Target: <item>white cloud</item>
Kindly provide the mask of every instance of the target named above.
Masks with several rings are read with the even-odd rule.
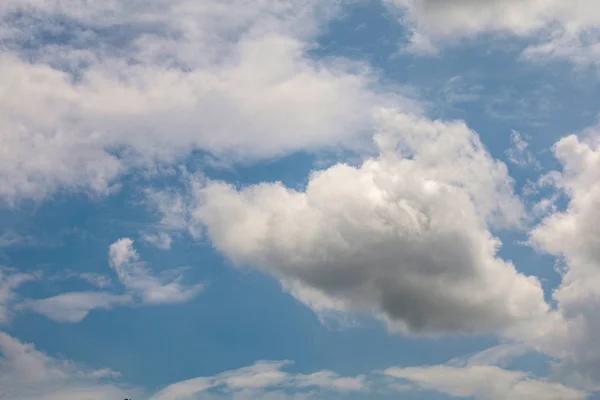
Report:
[[[375,105],[401,102],[398,96],[380,94],[376,78],[367,66],[340,59],[312,59],[308,54],[321,21],[335,14],[336,2],[288,0],[263,0],[250,4],[240,0],[194,2],[189,0],[155,0],[137,8],[127,1],[98,2],[92,6],[79,0],[60,2],[11,1],[0,7],[0,19],[7,25],[0,32],[5,47],[0,60],[0,180],[0,196],[11,203],[23,198],[41,198],[61,188],[109,194],[117,177],[136,167],[150,167],[156,162],[170,163],[198,149],[236,160],[278,156],[295,151],[316,149],[325,146],[355,146],[373,123],[372,112]],[[53,30],[61,30],[62,41],[52,41]],[[43,38],[31,44],[30,37]]]
[[[147,234],[143,235],[142,239],[146,242],[151,244],[160,249],[166,250],[171,248],[172,242],[172,237],[168,234],[164,232],[160,232],[155,234]]]
[[[0,331],[0,400],[48,400],[69,399],[112,400],[116,398],[127,398],[157,400],[229,399],[234,400],[266,399],[270,400],[335,399],[355,395],[374,397],[421,389],[433,389],[459,398],[474,396],[477,400],[517,399],[572,400],[585,398],[585,393],[539,378],[532,377],[522,372],[505,370],[494,366],[470,364],[461,367],[444,365],[428,367],[390,368],[382,372],[372,371],[356,376],[343,376],[331,371],[323,370],[311,373],[296,373],[285,371],[292,364],[287,361],[259,361],[250,366],[223,372],[212,376],[197,377],[171,384],[149,395],[142,389],[124,385],[115,381],[119,374],[109,369],[90,370],[69,360],[55,359]]]
[[[560,0],[489,0],[485,1],[469,0],[385,0],[386,4],[400,12],[400,18],[412,31],[411,49],[417,52],[428,54],[435,53],[440,45],[451,44],[465,38],[473,38],[482,34],[509,35],[527,39],[532,43],[524,52],[525,56],[535,58],[550,58],[567,59],[577,64],[586,65],[597,65],[598,55],[600,51],[600,13],[595,0],[576,0],[568,2]]]
[[[509,162],[521,167],[531,167],[539,170],[541,169],[541,165],[534,155],[529,149],[529,144],[526,139],[517,131],[512,131],[510,136],[512,144],[512,147],[506,150],[505,153]]]
[[[548,308],[538,279],[519,274],[512,265],[495,256],[500,242],[488,231],[487,223],[499,225],[517,224],[522,214],[522,206],[512,193],[512,184],[504,164],[494,161],[482,146],[476,134],[459,122],[431,121],[383,109],[380,115],[380,127],[375,139],[381,155],[366,160],[358,167],[341,164],[312,173],[304,191],[291,190],[278,183],[263,183],[238,190],[225,183],[207,181],[196,184],[193,218],[206,226],[206,233],[216,248],[238,265],[252,265],[279,278],[292,293],[317,311],[337,310],[373,313],[386,320],[392,329],[424,333],[497,331],[546,316]]]
[[[236,400],[251,399],[288,400],[333,398],[348,393],[361,393],[368,390],[364,376],[349,377],[339,375],[330,371],[320,371],[308,374],[294,373],[283,371],[290,363],[286,361],[280,362],[259,361],[250,366],[220,373],[213,376],[199,377],[171,384],[152,395],[145,394],[144,390],[120,384],[115,381],[119,374],[109,369],[91,370],[68,360],[53,358],[35,349],[33,345],[24,343],[0,331],[0,400],[81,400],[110,400],[127,398],[157,400],[228,399]]]
[[[521,343],[503,343],[479,352],[468,357],[467,362],[462,366],[495,365],[493,366],[505,367],[513,361],[514,359],[531,352],[531,349]],[[461,359],[457,359],[454,363],[458,363]]]
[[[474,354],[453,359],[443,365],[408,367],[394,367],[383,370],[384,375],[399,380],[399,382],[392,381],[391,387],[398,385],[408,386],[407,390],[415,390],[419,389],[434,390],[458,398],[465,398],[481,400],[528,399],[548,399],[565,400],[586,399],[588,394],[584,391],[577,390],[549,380],[533,376],[529,373],[506,368],[516,359],[531,352],[533,349],[519,342],[503,343]]]
[[[202,226],[198,222],[194,220],[192,213],[194,205],[189,198],[174,191],[158,191],[149,188],[145,190],[146,200],[148,207],[156,211],[160,217],[160,223],[159,227],[164,231],[159,233],[168,235],[174,232],[187,231],[193,238],[198,239],[202,237]],[[189,181],[190,186],[187,190],[195,190],[196,182],[190,179],[188,172],[184,171],[184,178]]]
[[[70,279],[79,279],[84,281],[97,288],[102,289],[110,287],[113,283],[110,277],[101,274],[90,272],[76,272],[68,269],[63,272],[57,274],[53,276],[46,278],[53,281],[62,281]]]
[[[443,105],[452,108],[460,104],[478,101],[482,98],[481,93],[483,87],[479,85],[469,85],[462,76],[454,76],[446,81],[440,91],[440,96],[443,102]]]
[[[76,276],[85,281],[98,288],[102,289],[111,286],[112,282],[110,278],[101,274],[91,273],[81,273]]]
[[[137,252],[133,247],[133,241],[128,238],[123,238],[110,245],[109,252],[109,263],[111,267],[117,274],[119,280],[130,292],[139,297],[144,304],[159,304],[178,303],[185,302],[190,300],[202,291],[204,284],[197,284],[190,286],[186,286],[179,283],[183,276],[179,276],[174,280],[165,283],[163,279],[152,276],[150,272],[140,260]]]
[[[564,319],[564,328],[546,338],[543,348],[547,353],[554,354],[560,350],[561,360],[557,367],[556,373],[566,380],[587,388],[600,389],[600,351],[598,351],[598,339],[600,332],[600,221],[600,135],[597,127],[583,133],[581,138],[569,136],[557,142],[553,150],[563,169],[560,174],[552,174],[552,182],[569,200],[566,209],[559,211],[555,210],[542,221],[531,233],[531,242],[539,249],[557,256],[564,265],[562,283],[552,294]]]
[[[171,384],[152,395],[146,395],[143,390],[116,383],[113,379],[121,375],[109,369],[90,370],[71,361],[55,359],[35,349],[33,345],[24,343],[0,331],[0,400],[64,400],[79,400],[83,398],[91,400],[110,400],[127,398],[157,400],[228,399],[277,399],[281,400],[330,398],[336,395],[368,391],[365,376],[348,377],[339,375],[330,371],[320,371],[308,374],[294,373],[283,371],[290,363],[286,361],[280,362],[260,361],[250,366],[221,373],[213,376],[199,377]]]
[[[13,232],[4,232],[0,237],[0,248],[10,247],[16,245],[23,243],[26,239],[20,235],[16,234]]]
[[[71,292],[60,294],[52,297],[34,300],[28,299],[20,303],[16,307],[17,310],[30,310],[43,315],[50,319],[59,322],[67,322],[72,323],[79,322],[85,318],[91,310],[98,309],[109,310],[118,306],[132,303],[132,298],[128,295],[118,295],[106,292]]]
[[[496,400],[513,399],[544,400],[582,400],[587,397],[586,393],[541,379],[534,378],[524,372],[507,370],[494,366],[478,365],[463,367],[457,367],[442,365],[435,366],[400,368],[389,368],[384,373],[388,376],[409,381],[424,389],[435,390],[457,398],[474,398],[478,400]]]
[[[150,400],[179,400],[201,398],[253,399],[258,398],[289,399],[296,398],[323,398],[323,393],[329,393],[329,396],[342,393],[361,392],[367,390],[365,378],[361,376],[355,377],[344,377],[330,371],[321,371],[310,374],[295,374],[282,371],[289,362],[270,362],[260,361],[251,366],[222,373],[212,377],[200,377],[172,384],[155,394]],[[307,393],[305,389],[312,389]],[[319,392],[314,391],[319,388]]]
[[[0,267],[0,324],[4,324],[9,321],[13,304],[17,298],[15,291],[17,288],[25,283],[39,279],[39,274],[20,273],[12,269]]]
[[[80,322],[93,310],[98,309],[109,310],[119,306],[153,305],[164,304],[175,304],[189,301],[198,295],[204,288],[204,283],[197,283],[189,286],[179,283],[184,277],[176,270],[170,270],[163,273],[164,277],[153,276],[151,272],[139,258],[139,254],[133,247],[133,241],[128,238],[122,238],[109,246],[109,265],[116,273],[119,281],[126,289],[124,295],[105,291],[70,292],[43,299],[27,299],[15,305],[14,309],[20,311],[29,310],[43,315],[55,321],[73,323]],[[83,273],[74,275],[92,283],[99,287],[103,287],[107,284],[106,277],[95,274]],[[2,304],[2,288],[0,284],[0,307]],[[173,278],[174,273],[178,275]]]
[[[35,349],[33,345],[24,343],[0,331],[0,400],[79,400],[83,398],[91,400],[103,400],[141,397],[142,391],[135,389],[130,389],[119,386],[106,380],[119,375],[109,369],[95,370],[89,370],[72,362],[54,359]]]

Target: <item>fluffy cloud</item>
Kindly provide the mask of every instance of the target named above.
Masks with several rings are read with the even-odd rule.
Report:
[[[126,1],[101,2],[93,5],[81,0],[61,2],[11,1],[0,8],[2,54],[0,64],[0,196],[10,202],[25,198],[41,198],[61,188],[109,194],[117,177],[133,168],[173,162],[197,148],[236,160],[278,156],[290,152],[336,145],[353,146],[373,123],[372,112],[374,105],[399,102],[398,97],[380,94],[374,76],[366,66],[341,59],[314,60],[308,54],[321,22],[335,14],[336,2],[285,0],[264,0],[250,4],[239,0],[193,2],[188,0],[146,2],[139,8]]]
[[[488,225],[518,224],[522,211],[521,203],[514,197],[505,165],[493,160],[482,146],[476,134],[459,122],[432,121],[384,109],[379,116],[380,127],[375,139],[380,152],[379,157],[366,159],[359,167],[341,164],[312,173],[303,191],[290,190],[279,183],[264,183],[239,189],[224,183],[208,181],[195,184],[193,219],[205,225],[207,234],[214,246],[238,265],[251,265],[277,277],[297,297],[318,311],[341,310],[373,313],[389,322],[391,328],[414,333],[471,332],[497,331],[546,316],[548,310],[538,279],[517,273],[513,265],[496,257],[499,241],[489,232]]]
[[[531,235],[531,242],[540,249],[556,256],[563,262],[563,279],[561,285],[554,291],[553,296],[566,323],[565,330],[550,337],[546,350],[552,354],[557,348],[565,352],[561,362],[557,367],[557,373],[563,377],[588,388],[600,389],[600,353],[597,349],[600,331],[600,222],[600,136],[596,127],[584,133],[581,138],[569,136],[556,143],[554,151],[563,168],[562,172],[550,174],[552,181],[563,194],[567,196],[569,202],[565,210],[553,212],[534,229]]]
[[[529,39],[532,44],[525,50],[525,55],[531,57],[547,57],[567,59],[579,64],[597,64],[600,42],[598,35],[600,27],[600,13],[594,0],[577,0],[570,2],[558,0],[489,0],[485,1],[467,0],[384,0],[387,4],[402,11],[401,19],[412,28],[412,50],[423,52],[437,52],[439,44],[450,42],[487,33],[514,35],[518,37]]]

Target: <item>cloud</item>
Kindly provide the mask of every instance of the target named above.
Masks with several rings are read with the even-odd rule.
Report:
[[[372,109],[378,105],[403,103],[408,107],[416,107],[400,96],[381,92],[376,75],[366,65],[339,58],[314,59],[309,54],[322,21],[336,14],[337,2],[286,0],[262,0],[251,4],[240,0],[194,2],[190,0],[155,0],[138,8],[126,1],[101,2],[92,6],[79,0],[60,2],[11,1],[0,7],[2,55],[0,59],[0,87],[4,88],[0,110],[0,197],[12,204],[26,198],[40,199],[60,189],[106,194],[111,192],[118,177],[136,168],[153,169],[158,164],[170,164],[199,149],[230,160],[251,160],[331,146],[358,146],[363,134],[373,126]]]
[[[142,238],[145,242],[149,243],[160,249],[165,250],[170,249],[173,241],[171,236],[164,232],[160,232],[156,234],[145,234]]]
[[[23,243],[27,239],[19,235],[14,233],[15,232],[10,232],[5,232],[0,235],[0,248],[4,248],[9,247]]]
[[[452,363],[458,364],[454,366],[471,366],[492,365],[502,367],[508,366],[514,359],[529,353],[533,350],[521,343],[503,343],[496,346],[486,349],[468,357],[465,362],[460,365],[463,360],[460,358],[452,360]]]
[[[70,292],[61,294],[51,297],[37,300],[29,299],[23,301],[16,306],[16,310],[29,310],[41,314],[54,321],[74,323],[79,322],[85,318],[91,310],[98,309],[109,310],[118,306],[132,303],[132,298],[128,295],[118,295],[106,292]]]
[[[62,281],[70,279],[79,279],[84,281],[97,288],[102,289],[110,287],[114,284],[113,283],[110,277],[101,274],[89,272],[77,272],[66,269],[65,271],[49,277],[47,279],[54,281]]]
[[[278,183],[262,183],[239,189],[221,182],[203,181],[195,185],[193,218],[205,225],[206,233],[216,248],[240,266],[250,265],[277,277],[292,294],[319,312],[334,310],[372,313],[387,321],[391,329],[415,333],[493,332],[546,316],[548,308],[538,279],[517,273],[513,265],[498,258],[496,252],[500,243],[489,231],[488,224],[503,226],[519,224],[523,206],[514,196],[505,165],[492,159],[480,143],[476,134],[460,122],[433,121],[384,109],[379,116],[380,126],[375,138],[380,153],[378,157],[366,159],[358,168],[343,163],[312,173],[304,190],[291,190]]]
[[[543,349],[551,354],[561,351],[557,372],[562,378],[584,387],[600,389],[600,353],[597,339],[600,334],[600,245],[600,130],[595,126],[578,137],[573,135],[563,138],[554,145],[554,154],[562,165],[562,171],[550,174],[553,183],[560,193],[567,197],[568,203],[565,209],[553,209],[550,213],[531,233],[530,241],[538,249],[558,257],[563,274],[561,284],[553,293],[553,297],[564,320],[565,327],[546,338]]]
[[[142,391],[120,386],[110,381],[111,379],[119,375],[109,369],[90,370],[69,361],[55,359],[35,349],[33,345],[24,343],[0,331],[0,400],[78,400],[82,398],[93,400],[103,400],[141,397]]]
[[[83,280],[98,288],[102,289],[111,286],[112,282],[110,278],[106,276],[100,274],[92,273],[82,273],[77,276]]]
[[[510,136],[512,144],[512,147],[506,150],[505,153],[508,161],[520,167],[531,167],[539,170],[541,169],[541,165],[534,155],[529,149],[529,144],[526,139],[522,137],[520,133],[516,131],[512,131]]]
[[[139,297],[144,304],[160,304],[179,303],[189,301],[203,290],[205,284],[196,284],[192,286],[186,286],[179,283],[182,277],[180,276],[174,280],[167,282],[151,275],[150,271],[145,267],[144,263],[139,260],[139,256],[137,252],[133,247],[133,241],[128,238],[123,238],[110,245],[109,252],[109,263],[111,267],[117,274],[119,280],[126,288],[131,293]]]
[[[202,226],[194,218],[192,214],[194,206],[191,199],[172,190],[163,191],[147,188],[145,191],[146,205],[160,216],[160,229],[167,232],[159,232],[158,235],[164,234],[169,235],[174,232],[187,231],[193,238],[198,239],[202,236]],[[184,178],[188,180],[191,185],[190,190],[194,190],[195,181],[191,179],[187,171],[184,171]]]
[[[5,324],[9,321],[12,311],[12,307],[17,298],[16,289],[25,283],[39,279],[40,274],[22,273],[17,272],[13,269],[0,267],[0,324]]]
[[[478,400],[524,399],[573,400],[586,399],[587,393],[544,379],[532,376],[524,372],[504,369],[497,366],[486,364],[486,361],[497,361],[522,354],[521,345],[506,345],[496,347],[475,355],[462,366],[443,365],[405,368],[393,367],[381,372],[373,371],[354,377],[344,377],[330,371],[321,371],[309,374],[300,374],[288,373],[283,370],[290,362],[260,361],[251,366],[229,371],[210,377],[199,377],[175,383],[157,392],[150,400],[217,399],[253,399],[257,398],[282,399],[300,398],[305,399],[340,398],[345,394],[357,393],[374,399],[383,394],[387,396],[393,393],[416,392],[423,389],[435,390],[457,398],[474,398]]]
[[[145,394],[144,390],[125,385],[114,380],[121,375],[109,369],[91,370],[68,360],[53,358],[35,349],[33,345],[24,343],[0,331],[0,400],[56,400],[60,399],[79,400],[83,398],[91,400],[107,400],[128,398],[158,400],[221,399],[277,399],[281,400],[330,398],[334,396],[350,393],[361,393],[367,390],[366,378],[362,376],[350,377],[342,376],[330,371],[319,371],[307,374],[295,373],[283,371],[291,362],[260,361],[250,366],[224,372],[213,376],[199,377],[171,384],[152,395]]]
[[[198,398],[210,398],[245,399],[262,398],[277,399],[310,398],[324,398],[324,394],[329,393],[329,396],[342,393],[362,392],[367,389],[364,376],[344,377],[330,371],[321,371],[310,374],[293,374],[282,370],[290,362],[276,362],[260,361],[251,366],[227,372],[211,377],[203,377],[191,379],[170,385],[156,393],[150,400],[180,400]]]
[[[529,373],[508,368],[518,358],[535,350],[518,342],[503,343],[468,356],[453,359],[442,365],[407,367],[394,367],[383,370],[384,375],[401,381],[390,386],[400,385],[408,390],[434,390],[456,398],[465,398],[481,400],[526,399],[547,399],[566,400],[585,399],[589,396],[587,392],[574,389],[546,379],[534,376]]]
[[[89,399],[94,400],[106,400],[118,398],[131,398],[153,400],[229,399],[234,400],[266,399],[273,400],[294,400],[352,398],[356,395],[374,397],[421,389],[432,389],[460,398],[473,396],[479,400],[492,400],[509,398],[524,399],[549,399],[572,400],[585,398],[585,393],[539,378],[532,377],[523,372],[506,370],[493,366],[468,363],[463,366],[440,365],[428,367],[390,368],[382,372],[372,371],[356,376],[343,376],[331,371],[323,370],[310,373],[286,372],[292,363],[288,361],[257,361],[253,365],[219,373],[215,375],[198,377],[173,383],[151,394],[143,389],[128,386],[116,380],[121,375],[109,369],[90,370],[84,366],[65,359],[55,359],[0,331],[0,400],[18,399],[27,400]]]
[[[461,104],[478,101],[482,98],[481,93],[483,87],[479,85],[469,85],[462,76],[454,76],[445,82],[439,94],[441,98],[443,105],[452,109]]]
[[[510,35],[514,37],[527,39],[529,43],[524,52],[525,57],[537,59],[567,59],[579,65],[597,65],[600,42],[598,33],[600,28],[600,13],[594,0],[577,0],[569,3],[559,0],[489,0],[485,1],[467,0],[385,0],[386,4],[396,11],[400,11],[400,18],[408,27],[412,35],[410,49],[418,53],[433,54],[438,52],[440,46],[455,43],[465,38],[474,38],[483,34]]]
[[[435,366],[400,368],[391,368],[384,371],[385,375],[411,382],[423,389],[434,390],[458,398],[473,398],[480,400],[527,399],[536,400],[582,400],[587,397],[586,393],[541,379],[533,378],[529,374],[519,371],[512,371],[493,366],[480,365],[464,367],[456,367],[440,365]]]
[[[109,246],[109,265],[116,273],[119,281],[125,288],[125,293],[121,294],[103,291],[70,292],[43,299],[26,299],[13,307],[19,311],[29,310],[43,315],[55,321],[73,323],[80,322],[93,310],[98,309],[109,310],[119,306],[174,304],[190,301],[204,289],[204,283],[198,283],[190,286],[179,283],[183,277],[179,275],[173,279],[153,276],[151,272],[139,258],[139,254],[133,247],[133,241],[128,238],[122,238]],[[83,273],[75,275],[100,287],[105,287],[106,277],[100,275]],[[166,271],[165,275],[173,275],[177,270]]]

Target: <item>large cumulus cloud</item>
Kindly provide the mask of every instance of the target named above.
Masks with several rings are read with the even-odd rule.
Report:
[[[502,330],[524,321],[543,317],[548,310],[539,280],[519,274],[513,265],[496,256],[500,242],[490,233],[489,224],[500,226],[519,223],[522,213],[521,203],[514,197],[505,165],[493,160],[482,146],[476,134],[460,122],[432,121],[383,109],[379,115],[380,128],[375,138],[380,154],[356,167],[342,163],[311,174],[305,189],[294,190],[277,183],[264,183],[239,189],[225,183],[206,181],[195,186],[195,206],[192,212],[193,220],[202,222],[213,245],[238,265],[251,265],[277,277],[294,295],[320,312],[343,310],[371,312],[389,322],[391,328],[407,332],[435,333],[446,332],[480,332]]]

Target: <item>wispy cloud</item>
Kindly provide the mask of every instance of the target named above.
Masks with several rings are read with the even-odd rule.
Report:
[[[117,241],[109,247],[109,265],[116,272],[119,283],[125,288],[124,293],[100,291],[66,292],[48,298],[38,299],[27,299],[14,306],[14,310],[21,311],[29,310],[43,315],[55,321],[75,323],[84,319],[94,309],[109,310],[119,306],[135,306],[182,303],[189,301],[199,294],[204,288],[204,283],[198,283],[188,286],[179,282],[184,278],[177,270],[166,271],[163,275],[178,273],[175,278],[163,278],[154,276],[144,263],[140,261],[138,253],[133,247],[133,241],[127,237]],[[75,273],[65,277],[76,277],[86,280],[100,288],[106,288],[110,282],[105,276],[88,273]]]
[[[541,400],[579,400],[585,398],[585,393],[543,379],[530,376],[524,372],[507,370],[494,366],[473,363],[463,367],[443,365],[426,367],[390,368],[383,371],[371,371],[355,376],[346,376],[327,370],[306,373],[288,372],[291,361],[259,361],[249,366],[212,375],[193,378],[173,383],[151,394],[142,388],[134,388],[120,382],[120,374],[109,369],[92,370],[68,360],[57,360],[36,349],[32,344],[26,344],[0,331],[0,400],[39,400],[78,399],[103,400],[115,398],[131,398],[155,400],[222,399],[315,400],[353,398],[357,395],[365,397],[400,394],[411,392],[417,393],[423,389],[435,390],[457,398],[474,398],[478,400],[498,400],[507,398]]]
[[[109,249],[109,263],[111,267],[116,273],[119,280],[131,294],[141,299],[142,304],[160,304],[179,303],[188,301],[200,293],[204,287],[203,283],[197,284],[190,286],[183,285],[179,282],[183,277],[179,276],[174,280],[167,282],[159,278],[152,275],[143,262],[140,261],[138,253],[133,247],[133,240],[127,238],[123,238],[112,244]]]
[[[559,0],[549,0],[543,1],[531,0],[515,1],[493,0],[482,2],[455,0],[444,1],[430,0],[384,0],[392,11],[400,11],[398,18],[412,32],[406,49],[418,54],[438,54],[446,47],[456,45],[462,41],[475,38],[486,33],[498,33],[528,40],[523,49],[524,57],[535,60],[566,59],[577,65],[590,66],[597,66],[600,43],[598,32],[600,25],[600,15],[595,0],[579,0],[569,3]]]
[[[37,280],[42,276],[38,273],[21,273],[12,268],[0,267],[0,325],[8,322],[12,313],[12,308],[18,297],[15,290],[25,283]]]
[[[522,136],[518,131],[512,131],[510,137],[513,146],[505,151],[505,154],[509,162],[523,168],[528,167],[533,168],[536,170],[541,170],[542,168],[540,163],[535,156],[529,149],[529,143],[526,139],[528,138]]]

